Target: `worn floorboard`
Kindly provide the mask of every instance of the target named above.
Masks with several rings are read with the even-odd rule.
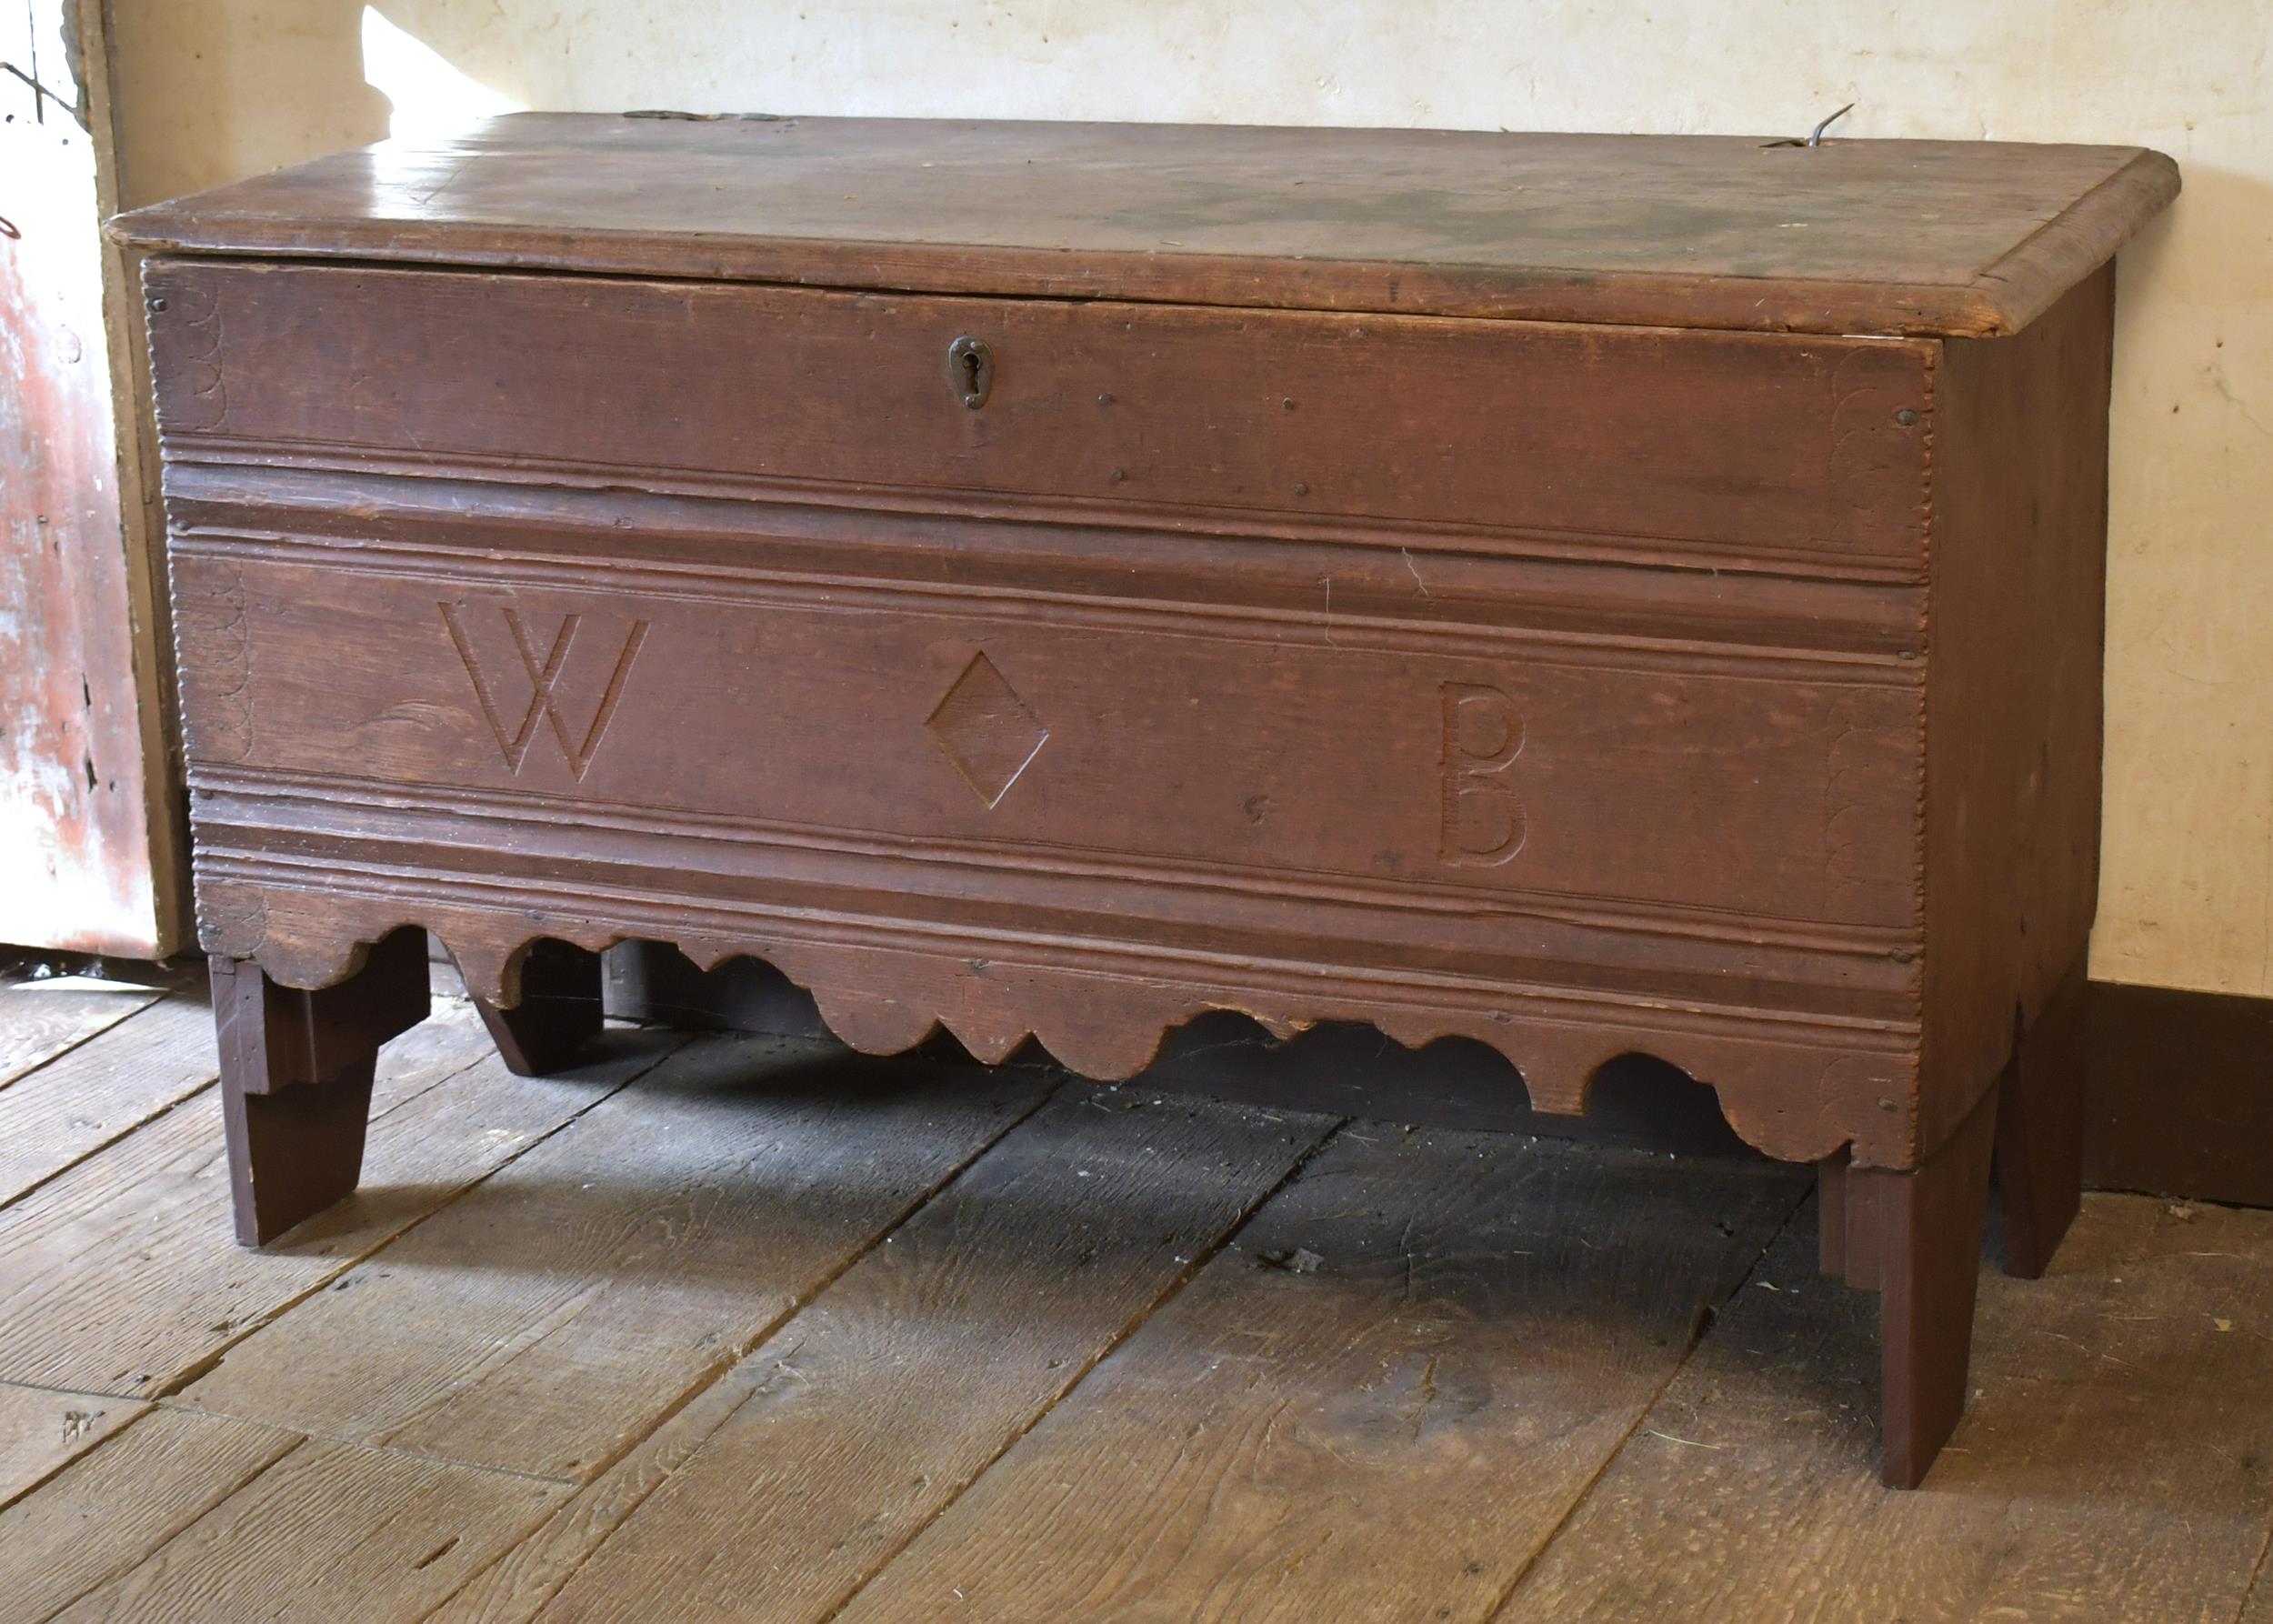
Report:
[[[701,1038],[519,1159],[380,1255],[236,1348],[181,1397],[185,1404],[461,1461],[570,1479],[595,1475],[1037,1103],[1055,1082],[1041,1073],[962,1067],[877,1068],[807,1040]]]
[[[2045,1280],[2027,1283],[1984,1271],[1969,1411],[1919,1492],[1883,1490],[1872,1474],[1877,1355],[1873,1301],[1815,1273],[1811,1224],[1795,1225],[1500,1615],[1508,1623],[1584,1619],[1841,1620],[1854,1619],[2067,1620],[2101,1624],[2233,1620],[2273,1516],[2273,1213],[2173,1206],[2146,1198],[2093,1196]],[[1632,1561],[1636,1550],[1681,1553],[1679,1561]]]
[[[0,1089],[157,1000],[161,994],[153,989],[85,981],[74,977],[36,980],[0,980]]]
[[[962,1617],[1007,1623],[1093,1618],[1288,1619],[1483,1619],[1677,1368],[1707,1309],[1735,1288],[1805,1188],[1790,1169],[1727,1162],[1687,1162],[1558,1142],[1371,1128],[1344,1134],[1179,1294],[1078,1387],[844,1610],[851,1621]]]
[[[216,1100],[173,1110],[0,1211],[0,1379],[138,1398],[166,1394],[269,1317],[315,1288],[654,1063],[660,1051],[653,1039],[566,1078],[534,1082],[506,1073],[469,1017],[419,1028],[384,1053],[361,1191],[260,1253],[237,1247],[227,1221],[228,1183]]]
[[[0,1509],[13,1502],[146,1410],[146,1404],[104,1396],[71,1393],[0,1383]]]
[[[189,998],[169,998],[140,1010],[0,1088],[0,1207],[215,1080],[217,1062],[212,1015],[204,1005]]]
[[[57,1624],[171,1624],[289,1619],[325,1624],[386,1624],[431,1605],[540,1519],[565,1489],[556,1484],[352,1445],[307,1439],[127,1569],[57,1616]]]
[[[575,1519],[576,1539],[546,1542],[549,1560],[505,1568],[447,1617],[498,1621],[528,1617],[585,1546],[596,1548],[542,1613],[546,1620],[641,1624],[667,1589],[674,1619],[721,1624],[774,1624],[826,1619],[1181,1279],[1327,1133],[1331,1120],[1076,1085],[1016,1130],[786,1326],[735,1373],[739,1407],[708,1422],[707,1436],[602,1545],[591,1518]]]
[[[88,1592],[116,1579],[295,1449],[302,1440],[291,1432],[155,1409],[122,1429],[32,1493],[0,1512],[0,1624],[39,1624]]]
[[[8,1049],[33,1057],[0,1090],[0,1619],[436,1624],[1142,1620],[2138,1620],[2273,1624],[2273,1215],[2096,1196],[2043,1282],[1985,1274],[1972,1412],[1919,1493],[1877,1487],[1875,1300],[1818,1276],[1804,1175],[1775,1168],[1327,1119],[929,1062],[871,1063],[808,1045],[614,1033],[599,1066],[550,1082],[511,1078],[460,1000],[385,1052],[363,1191],[264,1252],[231,1240],[205,1009],[136,993],[117,1018]]]
[[[2273,1535],[2269,1535],[2267,1549],[2261,1552],[2258,1562],[2255,1579],[2237,1624],[2273,1624]]]

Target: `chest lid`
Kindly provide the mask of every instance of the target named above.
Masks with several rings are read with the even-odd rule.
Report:
[[[875,289],[1858,335],[1997,336],[2018,331],[2096,268],[2178,190],[2172,160],[2140,147],[1871,139],[1767,146],[1758,138],[788,117],[519,114],[438,143],[382,143],[121,216],[119,238],[149,250],[559,270]]]

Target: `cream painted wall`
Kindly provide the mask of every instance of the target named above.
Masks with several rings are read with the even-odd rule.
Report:
[[[2101,977],[2254,994],[2273,994],[2273,0],[1728,0],[1717,5],[1664,0],[1032,0],[1010,5],[947,0],[380,0],[369,17],[357,0],[113,0],[127,200],[151,200],[385,135],[392,106],[365,79],[365,56],[410,115],[446,115],[484,95],[529,107],[1143,119],[1787,134],[1855,99],[1842,134],[2142,143],[2170,152],[2185,170],[2186,195],[2123,256],[2114,423],[2106,859],[2093,971]]]

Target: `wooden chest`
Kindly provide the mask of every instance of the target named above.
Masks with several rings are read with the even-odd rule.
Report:
[[[2134,148],[854,121],[519,116],[440,148],[375,147],[125,218],[146,265],[202,945],[215,957],[243,1238],[261,1241],[354,1186],[374,1047],[425,1010],[416,926],[446,942],[517,1065],[557,1065],[597,1022],[594,950],[626,937],[674,942],[701,963],[755,954],[809,987],[841,1037],[882,1053],[945,1028],[986,1060],[1034,1036],[1076,1071],[1124,1078],[1195,1014],[1234,1008],[1282,1034],[1322,1019],[1369,1021],[1408,1045],[1459,1034],[1503,1051],[1538,1108],[1576,1113],[1603,1063],[1643,1051],[1711,1084],[1736,1130],[1771,1156],[1823,1164],[1826,1264],[1885,1294],[1888,1480],[1916,1482],[1958,1417],[1993,1138],[2017,1269],[2038,1271],[2076,1206],[2076,1077],[2061,1056],[2095,900],[2112,254],[2177,188],[2168,160]]]

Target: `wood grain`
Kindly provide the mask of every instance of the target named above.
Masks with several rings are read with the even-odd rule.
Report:
[[[1899,1489],[1918,1488],[1965,1410],[1976,1296],[1998,1114],[1994,1090],[1920,1168],[1908,1172],[1849,1167],[1845,1175],[1847,1246],[1864,1256],[1880,1300],[1881,1480]]]
[[[145,989],[109,987],[95,987],[69,977],[40,981],[0,981],[0,1088],[4,1088],[98,1033],[154,1003],[157,995]]]
[[[1704,1314],[1732,1288],[1797,1198],[1790,1171],[1433,1132],[1407,1135],[1370,1125],[1347,1130],[1179,1294],[1081,1384],[842,1612],[843,1619],[1235,1617],[1484,1619],[1675,1370]]]
[[[421,1028],[383,1054],[363,1192],[296,1232],[290,1246],[260,1255],[239,1248],[228,1234],[226,1164],[215,1111],[175,1110],[0,1211],[0,1378],[136,1398],[165,1393],[272,1314],[315,1289],[655,1062],[662,1051],[653,1043],[565,1078],[540,1083],[512,1078],[488,1051],[487,1038],[467,1009],[457,1019]]]
[[[359,955],[347,978],[315,991],[281,987],[253,967],[224,957],[208,957],[210,986],[222,1075],[220,1088],[236,1238],[248,1248],[266,1245],[354,1191],[361,1172],[379,1049],[431,1014],[431,968],[426,933],[413,926],[392,932]]]
[[[2273,1530],[2268,1530],[2268,1541],[2265,1552],[2261,1553],[2253,1583],[2236,1624],[2267,1624],[2273,1619]]]
[[[2176,165],[2140,148],[1834,139],[1813,150],[1764,145],[1755,138],[820,118],[686,120],[521,114],[425,146],[405,143],[340,155],[123,217],[113,229],[142,247],[686,276],[852,286],[1846,333],[2006,333],[2017,329],[2176,195]]]
[[[1150,504],[1200,524],[1250,514],[1660,541],[1707,562],[1759,548],[1827,567],[1918,565],[1930,344],[1437,319],[862,295],[683,282],[166,260],[145,266],[159,426],[169,457],[392,455],[486,473],[710,476],[865,496],[971,491],[1106,508]],[[984,339],[1000,373],[983,411],[967,409],[951,386],[945,357],[959,336]],[[575,334],[575,343],[527,343],[529,333]]]
[[[218,1072],[211,1011],[200,1003],[185,997],[157,1001],[0,1090],[0,1206],[15,1200],[29,1188],[120,1138],[148,1119],[213,1083]]]
[[[57,1615],[58,1624],[176,1624],[185,1619],[320,1619],[325,1624],[388,1624],[418,1617],[545,1513],[563,1491],[559,1486],[322,1440],[305,1442],[130,1569]]]
[[[1926,1028],[1919,1136],[1926,1151],[1948,1138],[2006,1067],[2018,1030],[2034,1022],[2086,949],[2097,906],[2102,767],[2108,402],[2111,386],[2114,274],[2110,265],[2079,284],[2042,320],[2011,342],[1948,344],[1936,382],[1934,566],[1928,596],[1924,881]]]
[[[43,1624],[75,1599],[125,1573],[301,1443],[294,1433],[155,1409],[98,1448],[83,1456],[34,1493],[0,1511],[0,1620],[7,1624]]]
[[[1622,649],[1898,656],[1916,647],[1922,608],[1918,586],[1917,557],[1876,557],[1789,527],[1700,542],[1681,511],[1657,514],[1662,535],[1565,532],[1512,526],[1504,513],[1477,526],[1179,506],[1169,496],[1098,501],[1025,496],[966,487],[928,491],[673,473],[669,468],[515,466],[342,448],[215,446],[176,458],[167,476],[183,550],[357,564],[367,569],[446,565],[504,579],[566,584],[612,565],[614,578],[680,595],[815,598],[815,583],[863,586],[900,606],[1002,600],[1068,609],[1068,590],[1093,599],[1086,613],[1100,625],[1217,626],[1289,642],[1315,625],[1368,637],[1440,627],[1466,646],[1494,635],[1547,647],[1583,634]],[[186,603],[185,647],[227,668],[243,659],[238,597],[225,585]],[[225,760],[246,730],[241,705],[222,705],[206,715]],[[1680,566],[1719,569],[1716,591],[1700,596]],[[626,557],[622,530],[642,531],[641,556]],[[472,627],[497,654],[497,631]]]
[[[775,1364],[754,1358],[736,1365],[702,1389],[608,1469],[562,1502],[546,1520],[421,1624],[526,1624],[606,1539],[720,1429],[744,1401],[778,1378]]]
[[[666,1593],[678,1621],[826,1619],[1179,1282],[1327,1131],[1333,1119],[1176,1101],[1127,1089],[1097,1094],[1077,1085],[1020,1127],[778,1331],[729,1378],[741,1402],[571,1574],[565,1541],[546,1545],[543,1561],[510,1565],[446,1616],[489,1622],[530,1616],[559,1575],[568,1581],[542,1609],[545,1620],[641,1620]],[[661,1443],[681,1457],[683,1439]]]
[[[2273,1518],[2273,1215],[2093,1195],[2047,1278],[2035,1283],[1983,1274],[1970,1410],[1921,1493],[1888,1492],[1871,1479],[1874,1343],[1870,1298],[1815,1276],[1807,1222],[1795,1223],[1499,1615],[1508,1624],[1580,1619],[1829,1620],[1874,1618],[2126,1621],[2232,1620]],[[1664,1561],[1634,1560],[1635,1551],[1667,1551]]]
[[[75,1394],[0,1382],[0,1508],[6,1507],[147,1410],[148,1405],[107,1396]]]
[[[733,1361],[1037,1102],[1056,1080],[1035,1072],[918,1066],[883,1072],[819,1044],[722,1038],[697,1041],[516,1159],[373,1258],[236,1346],[179,1398],[184,1404],[420,1454],[568,1479],[592,1477]]]

